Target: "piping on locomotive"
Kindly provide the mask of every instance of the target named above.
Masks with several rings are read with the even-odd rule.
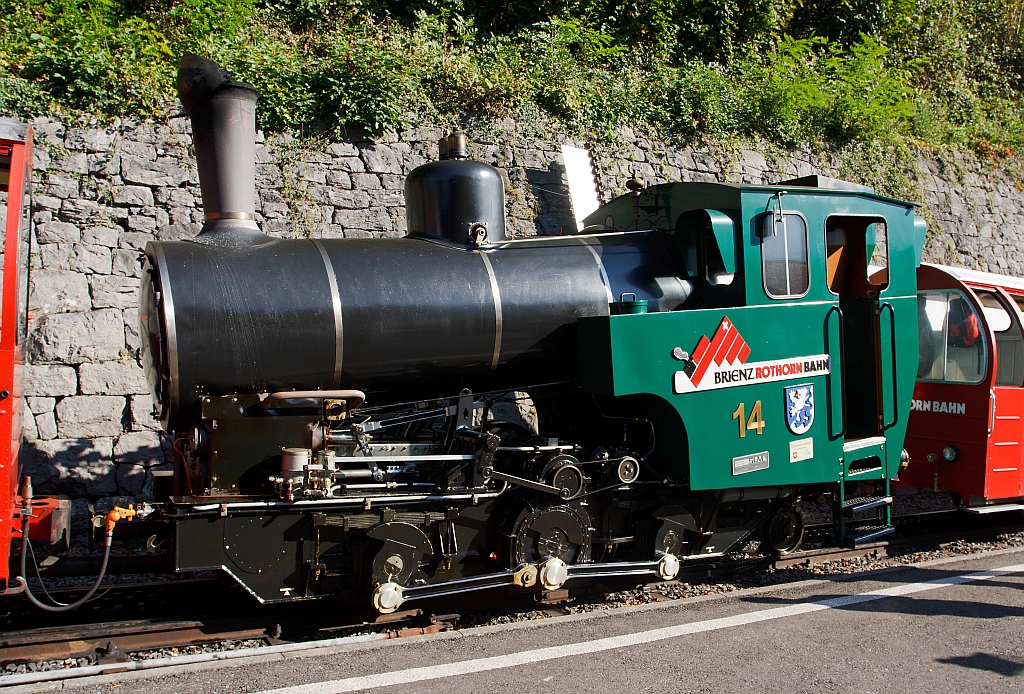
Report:
[[[147,245],[140,302],[144,362],[161,424],[174,435],[174,487],[148,514],[167,523],[176,570],[223,569],[263,603],[347,595],[387,613],[412,600],[495,587],[550,591],[587,577],[632,575],[672,579],[687,559],[714,556],[758,538],[767,552],[786,553],[799,546],[803,524],[795,505],[800,496],[832,493],[839,540],[853,545],[891,532],[889,487],[905,459],[903,447],[917,357],[915,268],[919,266],[925,227],[911,203],[883,197],[862,186],[812,175],[771,186],[672,182],[638,189],[597,209],[581,235],[512,239],[505,232],[503,183],[495,168],[469,160],[463,135],[443,140],[442,160],[415,168],[406,179],[407,237],[362,239],[277,239],[262,234],[255,216],[255,89],[196,56],[187,56],[178,74],[179,95],[192,120],[206,222],[196,239]],[[539,416],[539,431],[495,415],[504,399],[529,397]],[[855,511],[875,509],[877,520],[866,527],[848,522]]]

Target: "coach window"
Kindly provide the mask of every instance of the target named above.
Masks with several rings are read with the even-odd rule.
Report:
[[[762,228],[762,264],[764,288],[770,298],[796,298],[805,295],[809,289],[808,252],[808,238],[807,225],[803,217],[797,214],[779,214],[775,212],[765,216]]]
[[[985,339],[979,318],[971,303],[961,292],[954,290],[922,291],[918,293],[919,352],[918,380],[966,383],[978,383],[983,379],[987,366]]]
[[[999,297],[994,292],[978,291],[976,293],[981,303],[986,322],[996,335],[997,372],[995,385],[1012,386],[1021,386],[1024,381],[1024,338],[1022,338],[1021,329]]]

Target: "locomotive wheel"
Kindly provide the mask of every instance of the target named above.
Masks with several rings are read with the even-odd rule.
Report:
[[[511,560],[513,566],[525,563],[534,563],[546,558],[555,558],[569,564],[588,560],[590,547],[589,520],[583,511],[567,506],[553,506],[541,509],[527,509],[519,516],[523,519],[515,526]]]
[[[802,541],[804,530],[804,523],[801,515],[795,506],[787,506],[774,512],[763,527],[761,546],[761,552],[773,556],[781,556],[789,554],[798,549]]]

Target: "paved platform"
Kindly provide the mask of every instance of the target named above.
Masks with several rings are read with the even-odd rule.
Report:
[[[751,591],[546,620],[540,624],[501,626],[339,648],[252,658],[239,662],[64,681],[62,692],[111,692],[114,685],[148,694],[206,693],[328,694],[366,690],[412,692],[429,688],[451,693],[550,691],[599,692],[846,692],[1024,692],[1024,551],[1017,550]]]

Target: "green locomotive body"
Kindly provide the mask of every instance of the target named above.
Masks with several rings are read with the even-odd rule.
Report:
[[[621,197],[594,213],[588,221],[626,219],[643,227],[670,228],[682,241],[690,275],[701,282],[704,302],[697,310],[590,317],[579,320],[582,387],[596,394],[630,398],[672,435],[658,447],[656,467],[699,491],[741,487],[872,481],[885,486],[901,465],[917,352],[915,268],[919,264],[925,226],[911,204],[824,179],[821,187],[673,183],[652,187],[634,201]],[[811,413],[812,422],[792,422],[798,404]],[[795,243],[787,256],[775,253],[780,240]],[[631,203],[650,212],[634,216]],[[785,271],[771,265],[787,257]],[[729,350],[728,340],[744,346]],[[788,289],[780,274],[789,274]]]

